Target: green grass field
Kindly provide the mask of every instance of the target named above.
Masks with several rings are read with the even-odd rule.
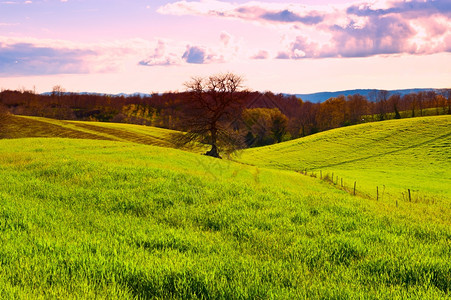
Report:
[[[167,298],[231,299],[450,299],[451,293],[451,208],[446,200],[447,190],[440,201],[380,201],[352,195],[326,182],[291,171],[299,166],[294,159],[272,163],[270,150],[284,145],[288,148],[304,143],[304,139],[265,148],[243,151],[241,158],[246,164],[212,158],[179,150],[116,140],[84,139],[77,138],[25,138],[0,140],[0,290],[0,299],[70,298],[131,299]],[[449,118],[436,121],[422,118],[421,122],[434,123],[420,138],[427,141],[446,134],[442,129],[449,130]],[[449,148],[438,142],[430,144],[444,146],[431,162],[442,162],[443,179],[449,178]],[[85,124],[139,134],[160,129],[113,124]],[[359,141],[358,133],[364,126],[338,129]],[[321,150],[326,164],[334,162],[330,148],[328,160],[326,150]],[[309,137],[315,141],[328,134],[337,135],[337,130]],[[369,150],[360,156],[377,167],[368,156],[376,150]],[[366,129],[367,134],[389,131],[375,127]],[[93,127],[76,126],[92,133]],[[336,164],[344,161],[335,156]],[[404,160],[414,152],[407,151]],[[18,136],[26,130],[16,130]],[[114,136],[109,130],[105,135]]]
[[[129,142],[166,147],[175,147],[171,140],[171,136],[175,131],[154,127],[126,124],[95,122],[69,121],[57,120],[46,118],[12,115],[7,115],[0,118],[0,138],[17,138],[40,137],[60,137],[82,139],[93,139]]]
[[[345,186],[352,190],[355,180],[357,184],[357,190],[375,199],[378,186],[380,198],[392,201],[399,199],[408,199],[408,189],[411,189],[411,201],[424,201],[428,202],[441,201],[450,206],[451,201],[451,116],[436,116],[369,123],[327,131],[303,138],[279,144],[260,148],[248,149],[239,154],[237,160],[246,163],[263,167],[294,170],[309,170],[308,174],[314,173],[320,178],[320,172],[325,176],[334,174],[334,182],[340,187],[342,177]]]

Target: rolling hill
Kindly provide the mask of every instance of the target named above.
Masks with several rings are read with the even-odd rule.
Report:
[[[384,122],[345,128],[274,146],[243,151],[241,159],[245,164],[216,159],[176,149],[137,143],[132,133],[143,137],[155,135],[165,141],[167,132],[158,129],[120,124],[81,123],[18,117],[10,134],[20,138],[0,139],[0,296],[6,299],[53,298],[150,299],[364,299],[448,299],[451,294],[451,205],[444,199],[433,201],[379,200],[352,195],[326,182],[292,171],[306,165],[298,158],[300,149],[306,150],[313,146],[325,146],[302,156],[309,160],[308,168],[347,166],[349,172],[361,161],[367,161],[366,171],[381,167],[378,158],[396,154],[384,168],[387,174],[395,163],[413,160],[419,165],[424,166],[414,155],[422,154],[422,160],[434,163],[426,172],[433,175],[434,168],[449,180],[449,117],[422,118],[413,125],[405,121],[398,143],[390,130],[400,130],[399,123]],[[436,175],[422,184],[434,188]],[[428,158],[423,158],[429,148],[437,150]],[[344,158],[340,154],[346,149],[355,151]],[[32,131],[25,124],[31,120]],[[29,134],[42,137],[24,138]]]
[[[343,179],[349,188],[356,180],[359,190],[375,197],[377,187],[384,191],[386,196],[394,198],[406,197],[408,190],[415,191],[417,198],[434,198],[451,197],[451,116],[437,116],[370,123],[336,129],[295,140],[270,146],[245,150],[237,157],[238,161],[262,167],[315,172],[319,177],[320,173],[338,176]]]
[[[114,141],[131,142],[149,145],[155,145],[165,147],[175,147],[171,137],[176,131],[154,127],[126,124],[94,122],[70,121],[58,120],[46,118],[12,115],[6,115],[0,118],[0,138],[16,138],[39,137],[60,137],[82,139],[110,140]]]

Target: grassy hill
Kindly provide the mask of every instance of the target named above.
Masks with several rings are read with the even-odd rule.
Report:
[[[167,147],[176,147],[171,140],[171,136],[175,131],[155,127],[125,124],[94,122],[70,121],[58,120],[46,118],[12,115],[0,116],[0,138],[16,138],[39,137],[60,137],[82,139],[94,139],[118,141],[129,142]]]
[[[237,157],[238,161],[262,167],[295,170],[307,170],[320,176],[320,172],[325,176],[334,174],[334,181],[340,185],[343,177],[344,184],[351,188],[356,180],[358,190],[375,198],[377,186],[381,194],[387,199],[407,198],[409,188],[415,201],[439,201],[444,199],[449,204],[451,197],[451,116],[435,116],[370,123],[336,129],[280,144],[245,150]]]
[[[451,207],[447,201],[381,201],[353,196],[323,181],[285,169],[293,159],[275,164],[270,158],[271,148],[254,149],[243,153],[242,159],[251,162],[251,151],[255,151],[254,166],[216,159],[180,150],[115,140],[81,139],[78,132],[77,138],[25,138],[0,140],[0,298],[5,299],[55,298],[144,299],[192,298],[209,299],[368,299],[449,299],[451,292]],[[92,126],[106,126],[99,129],[73,125],[78,123],[45,120],[58,127],[101,137],[103,128],[140,134],[156,129],[118,124],[82,123]],[[449,119],[437,119],[436,127],[447,131]],[[338,130],[354,130],[350,137],[360,142],[358,126]],[[334,158],[323,157],[331,152],[316,156],[323,163],[333,164]],[[291,146],[303,143],[299,140],[272,147]],[[434,160],[448,163],[439,153]],[[337,156],[335,164],[346,161]],[[104,136],[114,136],[109,130]],[[313,139],[324,137],[324,132]],[[443,152],[450,151],[445,145]]]

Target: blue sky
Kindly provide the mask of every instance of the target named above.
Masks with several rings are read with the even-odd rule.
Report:
[[[244,1],[192,0],[188,1],[56,0],[0,0],[0,89],[35,89],[39,92],[50,91],[54,85],[60,85],[70,91],[115,92],[160,92],[172,90],[183,90],[183,83],[193,76],[214,74],[220,72],[233,72],[243,76],[248,87],[253,90],[296,93],[362,88],[375,88],[390,89],[422,87],[450,88],[451,75],[451,4],[449,0],[320,1]]]

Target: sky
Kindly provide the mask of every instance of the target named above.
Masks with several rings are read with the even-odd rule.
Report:
[[[185,82],[196,76],[205,76],[228,72],[243,76],[246,87],[251,90],[281,93],[306,93],[357,89],[451,88],[451,0],[355,0],[308,0],[300,1],[280,0],[234,1],[212,0],[25,0],[0,0],[0,88],[33,90],[39,93],[50,91],[57,85],[71,92],[121,93],[183,91]]]

